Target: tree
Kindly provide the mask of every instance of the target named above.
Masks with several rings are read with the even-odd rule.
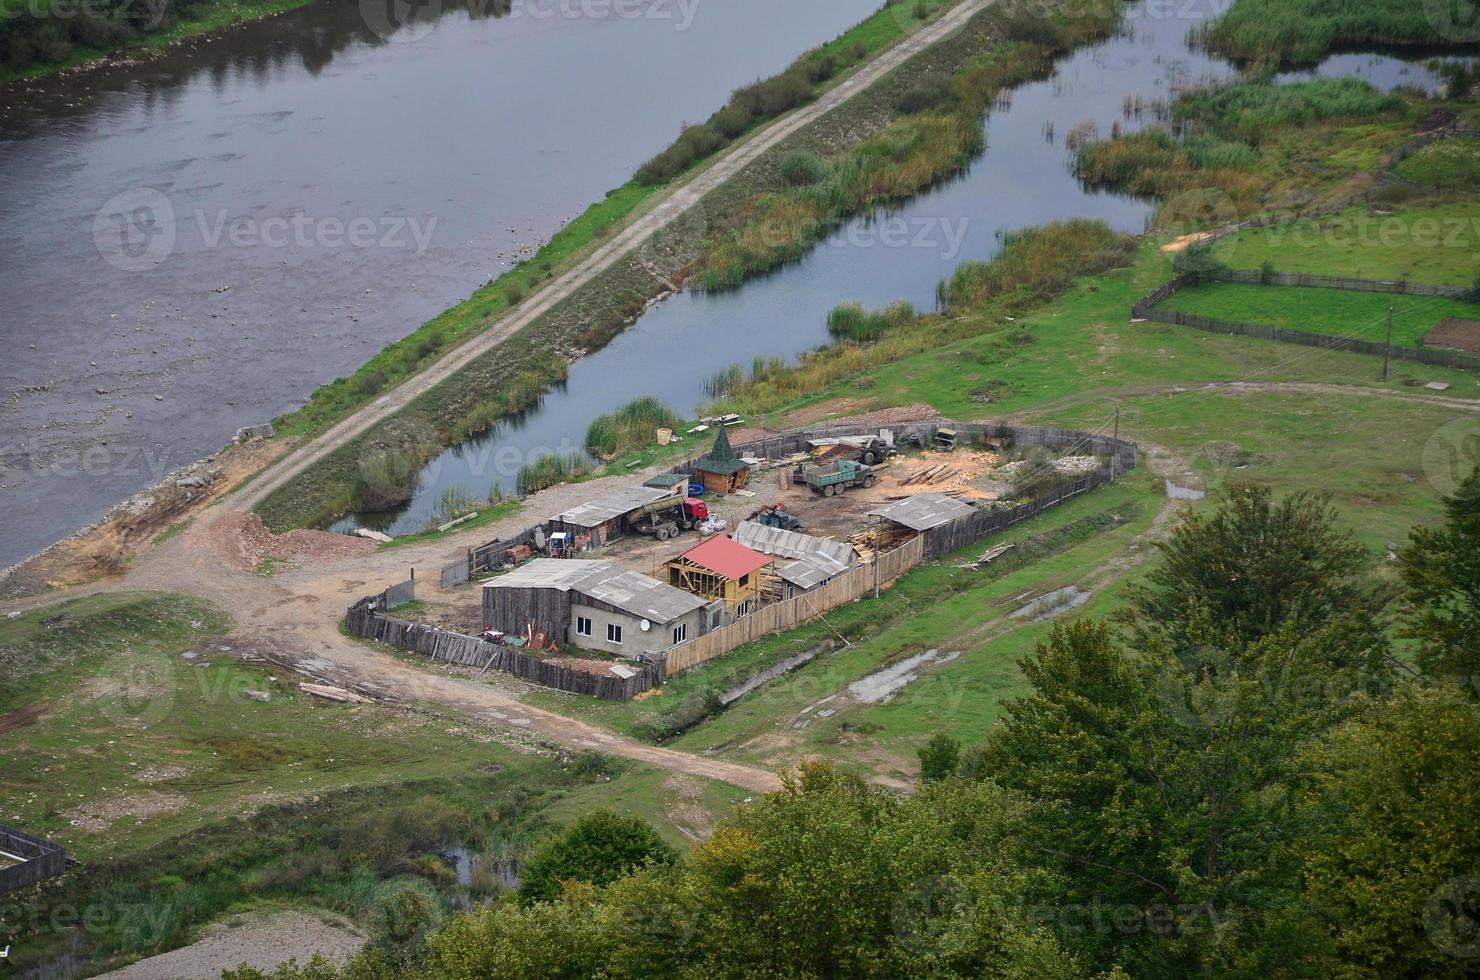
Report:
[[[1289,855],[1288,790],[1293,757],[1306,734],[1307,715],[1286,699],[1272,696],[1250,666],[1221,674],[1190,673],[1165,650],[1128,653],[1104,624],[1084,622],[1055,627],[1048,642],[1020,664],[1032,688],[1027,696],[1011,702],[974,763],[980,772],[1029,798],[1027,839],[1052,875],[1041,899],[1052,908],[1076,910],[1079,920],[1069,924],[1084,953],[1103,967],[1122,964],[1135,976],[1182,976],[1226,969],[1231,952],[1263,946],[1262,934],[1278,931],[1289,956],[1303,956],[1318,940],[1296,918],[1293,929],[1283,915],[1295,891],[1296,869]]]
[[[1373,701],[1362,715],[1335,729],[1310,749],[1303,763],[1314,779],[1299,795],[1300,824],[1309,829],[1299,844],[1306,895],[1332,934],[1336,962],[1322,973],[1362,978],[1474,976],[1480,945],[1480,839],[1474,830],[1480,790],[1480,708],[1452,688],[1423,689],[1415,685],[1387,701]]]
[[[1388,598],[1363,578],[1370,559],[1349,533],[1338,529],[1328,495],[1301,491],[1276,501],[1269,486],[1238,481],[1223,489],[1219,508],[1208,517],[1194,511],[1185,516],[1161,550],[1161,561],[1146,580],[1127,589],[1128,608],[1121,616],[1132,646],[1144,650],[1161,643],[1193,670],[1214,668],[1219,660],[1235,659],[1264,639],[1286,631],[1320,652],[1332,667],[1362,675],[1381,676],[1387,648],[1381,617]]]
[[[1399,554],[1399,572],[1406,593],[1401,635],[1418,641],[1415,660],[1420,668],[1432,676],[1455,679],[1472,697],[1480,698],[1480,467],[1445,501],[1446,523],[1440,528],[1415,528],[1408,545]]]
[[[1173,259],[1173,271],[1179,275],[1191,275],[1196,287],[1217,277],[1226,267],[1209,241],[1194,241],[1176,253]]]
[[[527,904],[557,899],[565,882],[572,880],[604,886],[650,863],[669,864],[676,859],[675,853],[646,821],[636,817],[623,817],[609,810],[596,810],[579,818],[560,833],[547,839],[537,847],[521,875],[520,899]]]
[[[369,912],[369,940],[387,962],[398,968],[404,968],[420,960],[426,949],[426,938],[440,923],[443,917],[442,902],[436,891],[423,879],[403,879],[386,884],[376,897]]]
[[[943,779],[955,774],[957,770],[960,754],[960,742],[953,737],[943,732],[934,735],[918,752],[921,765],[921,779],[928,782]]]

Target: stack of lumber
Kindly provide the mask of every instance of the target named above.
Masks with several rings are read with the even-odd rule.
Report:
[[[900,486],[928,483],[935,483],[949,478],[954,475],[957,471],[950,461],[947,461],[929,466],[924,469],[911,474],[898,482]]]

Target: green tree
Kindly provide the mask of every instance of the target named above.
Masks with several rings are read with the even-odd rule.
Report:
[[[1173,271],[1179,275],[1189,275],[1193,277],[1195,287],[1216,278],[1226,267],[1210,241],[1196,241],[1177,252],[1173,259]]]
[[[1131,644],[1139,650],[1162,644],[1193,670],[1206,669],[1284,631],[1321,651],[1332,667],[1364,676],[1381,676],[1387,651],[1382,618],[1387,596],[1365,579],[1369,556],[1350,534],[1335,527],[1337,516],[1326,495],[1300,491],[1277,501],[1267,485],[1238,481],[1223,489],[1219,507],[1210,515],[1190,511],[1161,548],[1160,561],[1143,583],[1127,588],[1128,607],[1121,616]]]
[[[443,917],[443,903],[434,888],[423,879],[403,879],[386,884],[377,895],[370,909],[368,930],[370,942],[387,962],[399,968],[404,968],[418,961],[425,952],[427,935],[439,925]]]
[[[922,780],[929,781],[944,779],[956,773],[960,757],[960,742],[946,733],[937,733],[918,751],[921,767]]]
[[[1473,697],[1480,697],[1480,467],[1445,501],[1446,523],[1439,528],[1414,528],[1409,544],[1399,554],[1399,570],[1406,598],[1401,635],[1417,640],[1416,662],[1428,675],[1454,679]]]
[[[606,885],[649,863],[671,864],[677,856],[647,822],[637,817],[623,817],[608,810],[597,810],[580,817],[560,833],[547,839],[537,847],[521,874],[520,897],[526,904],[557,899],[565,882],[572,880],[598,885]]]
[[[1272,695],[1250,662],[1222,674],[1191,673],[1165,651],[1129,654],[1106,625],[1082,622],[1054,628],[1049,641],[1021,663],[1032,693],[1010,703],[975,764],[979,771],[1030,798],[1027,838],[1053,876],[1041,899],[1051,907],[1078,911],[1068,930],[1085,953],[1104,967],[1119,963],[1138,976],[1179,976],[1228,969],[1230,952],[1260,947],[1264,933],[1278,931],[1288,956],[1299,956],[1318,942],[1296,920],[1293,929],[1282,915],[1295,888],[1296,868],[1290,857],[1287,782],[1309,716],[1293,700]]]
[[[1364,712],[1313,745],[1304,761],[1313,778],[1299,795],[1300,824],[1308,829],[1299,846],[1307,898],[1335,939],[1334,961],[1322,973],[1358,978],[1474,976],[1480,949],[1480,837],[1475,831],[1475,817],[1480,801],[1480,709],[1453,688],[1420,689],[1415,685],[1387,701],[1373,701]]]

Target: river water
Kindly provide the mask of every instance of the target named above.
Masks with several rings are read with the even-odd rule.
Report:
[[[579,451],[589,420],[642,394],[653,394],[687,416],[704,399],[703,380],[718,370],[758,355],[792,357],[827,342],[825,315],[838,302],[857,300],[872,308],[902,298],[925,310],[934,306],[936,284],[965,259],[988,259],[998,248],[997,232],[1072,217],[1098,218],[1127,233],[1143,231],[1152,206],[1147,202],[1082,186],[1072,174],[1064,137],[1075,124],[1092,123],[1105,135],[1117,121],[1127,133],[1155,121],[1151,111],[1126,113],[1126,100],[1169,103],[1181,89],[1236,75],[1231,65],[1188,46],[1189,30],[1209,14],[1208,0],[1186,4],[1133,5],[1121,35],[1061,58],[1051,78],[1021,85],[987,116],[987,149],[966,174],[898,208],[852,220],[803,260],[726,293],[683,292],[654,307],[605,348],[572,364],[567,384],[547,395],[537,407],[435,457],[423,471],[413,500],[395,511],[352,514],[332,525],[337,531],[369,526],[395,535],[420,530],[436,519],[440,498],[451,488],[480,498],[496,487],[513,493],[519,466],[546,453]],[[1385,89],[1407,84],[1435,91],[1443,82],[1426,56],[1404,60],[1386,55],[1342,53],[1313,69],[1282,76],[1282,80],[1353,73]]]
[[[506,14],[423,3],[423,20],[395,29],[374,1],[324,0],[184,47],[146,63],[78,74],[0,90],[0,378],[5,396],[0,425],[0,567],[35,552],[167,472],[225,444],[236,429],[299,406],[317,385],[349,373],[382,347],[463,298],[628,176],[687,122],[705,118],[738,86],[781,69],[804,50],[835,36],[877,8],[877,0],[638,0],[638,5],[518,0]]]

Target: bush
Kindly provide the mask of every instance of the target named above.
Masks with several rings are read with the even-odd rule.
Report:
[[[917,113],[952,105],[960,99],[960,84],[953,79],[933,79],[918,83],[908,88],[896,98],[895,106],[902,113]]]
[[[370,944],[392,965],[404,969],[419,960],[425,952],[427,935],[439,926],[443,918],[443,907],[437,892],[421,879],[405,879],[387,884],[377,894],[369,912],[368,931]]]
[[[628,451],[648,445],[655,440],[657,428],[677,428],[680,420],[670,407],[650,396],[642,396],[629,402],[613,412],[599,416],[590,423],[586,437],[586,450],[596,456],[609,459]]]
[[[505,289],[505,296],[508,303],[511,306],[517,305],[525,296],[525,291],[523,286],[517,282],[510,282]]]
[[[526,905],[558,899],[565,882],[573,880],[596,885],[607,885],[646,865],[674,863],[676,855],[647,822],[637,817],[622,817],[608,810],[597,810],[581,817],[559,834],[544,841],[535,851],[521,874],[519,898]]]
[[[1101,220],[1071,219],[1014,232],[1000,233],[1001,249],[991,261],[964,261],[948,280],[941,281],[937,289],[938,302],[945,308],[968,309],[992,300],[1004,301],[1008,307],[1052,299],[1070,288],[1077,276],[1097,273],[1129,264],[1135,254],[1135,237],[1117,233]]]
[[[790,186],[804,186],[814,184],[823,178],[825,171],[824,164],[815,154],[801,150],[794,150],[785,155],[779,166],[779,171],[783,180]]]
[[[944,732],[935,734],[918,752],[921,766],[921,779],[928,782],[943,779],[955,774],[958,767],[961,747],[959,741]]]
[[[1173,268],[1178,275],[1191,275],[1196,286],[1212,280],[1226,268],[1209,241],[1197,241],[1190,244],[1174,255]]]
[[[684,128],[676,142],[639,167],[635,176],[640,183],[650,185],[670,180],[682,172],[694,162],[724,145],[724,139],[705,125],[694,125]]]

